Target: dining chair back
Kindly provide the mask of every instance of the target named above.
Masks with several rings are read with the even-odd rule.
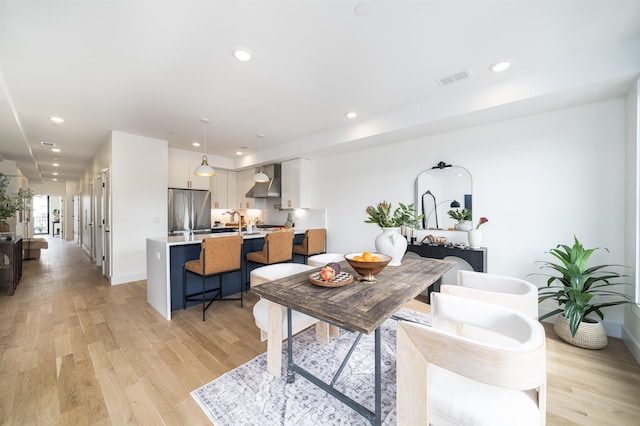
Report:
[[[432,326],[403,321],[398,321],[396,350],[397,356],[397,422],[402,425],[449,424],[534,425],[546,425],[546,344],[544,328],[538,321],[516,310],[490,303],[446,294],[432,293]]]
[[[449,294],[476,299],[509,307],[520,311],[533,318],[538,318],[538,288],[533,284],[522,279],[499,275],[482,273],[473,271],[458,270],[457,273],[457,285],[442,285],[440,289],[441,293]]]

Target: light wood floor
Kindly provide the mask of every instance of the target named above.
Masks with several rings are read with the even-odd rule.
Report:
[[[74,243],[49,237],[49,250],[43,250],[42,259],[25,261],[23,278],[13,297],[7,297],[5,288],[0,288],[0,424],[61,424],[65,425],[112,424],[208,424],[208,420],[190,396],[189,392],[265,351],[267,345],[260,342],[251,311],[257,297],[249,294],[242,310],[237,302],[216,303],[208,310],[206,322],[202,323],[198,308],[175,312],[173,321],[166,321],[146,303],[145,281],[111,287],[90,262],[87,254]],[[608,347],[600,351],[587,351],[562,343],[548,327],[548,425],[640,425],[640,367],[620,340],[612,338]],[[411,305],[422,309],[420,302]]]

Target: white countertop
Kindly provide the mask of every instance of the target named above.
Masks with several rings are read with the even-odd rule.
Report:
[[[205,238],[214,238],[234,235],[238,235],[238,231],[232,231],[228,232],[209,233],[197,234],[192,235],[188,234],[176,235],[152,238],[147,238],[150,240],[166,244],[170,246],[196,244],[194,243],[199,243]],[[247,239],[264,238],[265,235],[274,232],[279,232],[281,231],[263,230],[259,230],[252,233],[242,232],[243,239]],[[293,228],[294,234],[303,234],[307,229]]]

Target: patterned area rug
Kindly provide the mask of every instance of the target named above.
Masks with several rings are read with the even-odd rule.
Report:
[[[366,419],[336,399],[298,375],[294,383],[286,384],[286,373],[280,378],[275,378],[266,372],[266,352],[192,392],[192,396],[216,426],[239,425],[294,425],[298,426],[317,425],[369,425]],[[341,331],[341,336],[326,346],[316,342],[314,327],[294,337],[293,351],[296,363],[329,384],[356,337],[356,333]],[[336,383],[335,388],[372,410],[374,409],[374,334],[363,337]],[[382,324],[382,412],[384,425],[396,425],[395,402],[396,389],[395,378],[396,321],[391,319]],[[402,308],[396,315],[403,318],[429,324],[430,316]],[[286,341],[283,345],[283,369],[286,369]]]

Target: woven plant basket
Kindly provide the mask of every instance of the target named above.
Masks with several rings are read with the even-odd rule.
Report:
[[[608,345],[607,335],[602,323],[591,319],[590,322],[585,321],[581,322],[574,337],[571,333],[568,320],[563,316],[559,314],[554,325],[554,330],[559,337],[565,341],[575,346],[588,349],[601,349]]]

